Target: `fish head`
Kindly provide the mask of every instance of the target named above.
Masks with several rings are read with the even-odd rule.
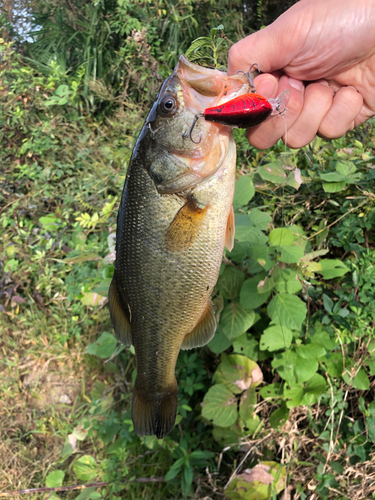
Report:
[[[181,155],[185,157],[203,157],[211,149],[214,138],[219,133],[230,134],[230,128],[215,124],[207,122],[202,118],[196,119],[206,108],[218,105],[237,96],[248,93],[250,89],[247,77],[243,75],[228,76],[225,72],[214,69],[205,68],[190,62],[185,56],[181,55],[177,65],[172,73],[164,82],[158,94],[155,102],[147,118],[146,123],[151,133],[158,144],[172,153]],[[194,120],[196,125],[191,131]]]
[[[249,92],[250,88],[248,78],[243,75],[229,76],[220,70],[204,68],[192,63],[184,56],[180,56],[178,64],[172,73],[165,81],[147,118],[133,153],[133,157],[139,155],[141,150],[145,159],[144,164],[158,191],[162,194],[187,192],[220,171],[228,152],[232,132],[230,127],[220,124],[207,121],[201,116],[206,108],[215,106],[235,97]]]

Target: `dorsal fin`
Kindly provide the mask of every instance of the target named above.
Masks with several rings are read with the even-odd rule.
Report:
[[[131,327],[129,315],[129,310],[126,310],[123,306],[123,302],[120,298],[114,273],[112,280],[109,290],[108,298],[109,300],[109,306],[112,323],[114,328],[116,337],[126,346],[130,346],[132,344]]]
[[[232,251],[234,245],[235,225],[235,219],[233,206],[231,206],[231,209],[228,218],[227,223],[226,234],[225,243],[225,247],[230,251]]]
[[[200,206],[194,198],[190,198],[180,209],[169,226],[165,239],[165,243],[166,249],[172,252],[179,252],[187,250],[191,247],[200,231],[201,225],[207,210],[208,206]]]
[[[206,345],[210,341],[214,335],[216,330],[216,320],[215,315],[211,301],[209,301],[199,321],[193,330],[187,335],[185,337],[181,346],[183,350]]]

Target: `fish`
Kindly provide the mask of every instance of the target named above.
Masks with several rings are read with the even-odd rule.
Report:
[[[230,76],[216,69],[204,68],[192,63],[182,54],[175,69],[162,85],[137,139],[128,168],[117,219],[115,270],[109,290],[109,309],[116,336],[126,346],[134,345],[137,371],[132,398],[132,419],[135,433],[140,436],[155,435],[159,439],[165,437],[174,427],[177,412],[178,392],[175,370],[176,360],[181,349],[189,349],[206,345],[215,334],[216,320],[211,295],[216,284],[225,246],[231,250],[234,240],[234,215],[232,205],[235,184],[236,148],[230,127],[201,120],[195,126],[196,142],[190,139],[189,132],[196,116],[206,109],[249,92],[249,80],[242,75]]]
[[[242,96],[238,96],[218,106],[207,108],[203,114],[205,120],[237,128],[249,128],[257,125],[263,122],[269,115],[284,115],[290,96],[290,90],[286,89],[275,98],[268,99],[256,93],[252,93]]]

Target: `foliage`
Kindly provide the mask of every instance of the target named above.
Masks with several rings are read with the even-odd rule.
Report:
[[[1,42],[0,125],[0,320],[2,329],[1,392],[4,403],[0,415],[4,438],[0,453],[4,473],[0,486],[5,490],[45,486],[55,487],[94,481],[108,482],[107,486],[69,492],[67,498],[141,498],[222,497],[224,490],[228,498],[273,498],[289,484],[296,498],[307,499],[313,489],[316,498],[371,498],[375,446],[373,388],[375,372],[374,313],[375,254],[374,137],[372,122],[339,140],[326,142],[319,138],[301,151],[290,150],[279,144],[264,153],[254,150],[237,130],[238,166],[234,204],[236,224],[235,247],[225,254],[220,276],[213,296],[219,327],[208,347],[180,353],[177,368],[179,399],[176,427],[166,439],[134,436],[130,413],[131,396],[135,377],[134,349],[121,346],[113,335],[107,305],[107,292],[113,271],[116,215],[127,163],[159,71],[166,72],[175,55],[190,42],[177,27],[189,25],[199,34],[189,16],[213,12],[209,27],[219,24],[218,14],[230,4],[157,4],[141,4],[114,3],[85,4],[77,17],[58,6],[45,8],[47,34],[61,40],[61,52],[50,46],[50,59],[34,54],[39,64],[21,58],[8,43]],[[95,58],[87,53],[95,46],[102,49],[104,73],[94,81]],[[111,53],[103,31],[108,7],[110,33],[122,33]],[[237,5],[226,13],[234,18],[227,33],[234,33],[236,20],[246,17]],[[151,12],[155,14],[145,30],[133,33],[133,26]],[[265,465],[267,486],[249,474]],[[87,22],[96,11],[96,32],[90,32]],[[120,11],[128,17],[128,27],[119,26]],[[69,46],[67,33],[71,28],[79,32]],[[261,16],[266,2],[256,2]]]
[[[208,65],[212,65],[216,69],[219,64],[219,58],[223,51],[227,51],[228,47],[223,37],[217,39],[217,32],[223,30],[223,25],[219,25],[219,26],[210,30],[210,37],[200,37],[193,41],[186,53],[186,57],[197,64],[204,65],[207,59]]]

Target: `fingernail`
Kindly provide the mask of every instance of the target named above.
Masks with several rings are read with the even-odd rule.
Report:
[[[301,91],[304,89],[304,85],[302,81],[293,78],[289,78],[288,81],[289,85],[299,91]]]
[[[346,87],[349,88],[350,88],[354,90],[358,93],[360,92],[353,86],[349,85],[349,86]]]
[[[256,89],[257,93],[266,97],[272,97],[277,91],[277,81],[274,79],[263,79],[256,85]]]
[[[325,80],[318,80],[317,83],[321,84],[328,87],[330,86],[328,82]]]

